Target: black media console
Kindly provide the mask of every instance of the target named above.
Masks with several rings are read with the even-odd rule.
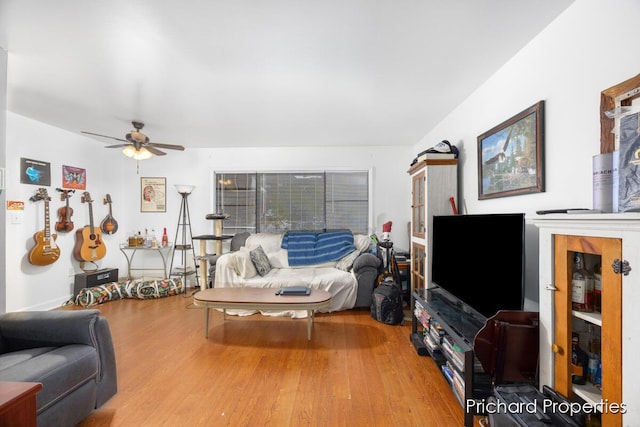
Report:
[[[427,289],[416,289],[412,294],[412,304],[413,310],[411,340],[419,355],[430,355],[446,378],[459,402],[465,411],[464,426],[473,427],[473,415],[482,415],[466,410],[468,401],[487,398],[491,392],[491,376],[483,371],[482,367],[474,353],[474,338],[485,325],[487,318],[442,288],[435,287]],[[471,408],[478,406],[470,404]]]

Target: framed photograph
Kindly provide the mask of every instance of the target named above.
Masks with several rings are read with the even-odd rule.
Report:
[[[533,193],[544,192],[544,100],[539,102],[491,129],[478,137],[478,200]]]
[[[166,178],[162,177],[141,177],[141,212],[166,212]]]

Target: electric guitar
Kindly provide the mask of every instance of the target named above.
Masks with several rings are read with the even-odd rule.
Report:
[[[45,210],[45,218],[44,216],[45,227],[43,231],[40,231],[34,234],[35,245],[30,252],[28,258],[30,263],[34,265],[41,266],[49,265],[55,262],[60,257],[60,249],[56,244],[57,234],[52,235],[50,229],[50,222],[49,203],[50,199],[45,188],[39,188],[36,194],[30,198],[31,201],[44,200]]]
[[[61,201],[66,201],[65,207],[58,208],[59,221],[55,225],[55,230],[61,232],[63,231],[68,232],[72,231],[74,227],[74,223],[70,219],[74,209],[69,207],[69,199],[76,190],[66,190],[58,188],[57,187],[57,191],[61,192],[60,197]]]
[[[111,235],[117,232],[118,228],[118,223],[112,215],[112,202],[110,194],[106,194],[106,196],[103,203],[109,205],[109,212],[107,216],[103,219],[100,225],[100,228],[103,233]]]
[[[101,236],[101,231],[99,227],[94,227],[92,205],[93,200],[91,198],[90,193],[85,191],[83,194],[81,199],[82,203],[88,203],[89,211],[90,225],[86,225],[81,229],[76,231],[76,244],[74,248],[74,257],[79,261],[95,261],[103,258],[106,254],[106,246],[105,246]]]

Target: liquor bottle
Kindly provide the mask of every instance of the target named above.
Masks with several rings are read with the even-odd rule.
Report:
[[[601,421],[600,414],[596,413],[587,413],[586,415],[585,413],[585,418],[584,423],[585,427],[601,427]]]
[[[577,384],[586,384],[589,356],[580,346],[580,338],[578,333],[574,332],[572,334],[572,365],[576,366],[573,371],[572,378],[572,383]]]
[[[589,325],[588,328],[587,339],[588,337],[588,381],[594,384],[596,383],[595,378],[599,361],[601,354],[601,328],[595,325]]]
[[[158,241],[155,229],[152,229],[151,231],[151,235],[150,240],[151,238],[151,243],[150,247],[153,248],[157,248],[158,246]]]
[[[147,229],[145,228],[144,242],[143,246],[147,248],[151,247],[151,239]]]
[[[572,307],[574,310],[585,311],[593,311],[594,285],[593,275],[589,271],[584,268],[584,257],[582,253],[576,252],[574,254],[574,264],[572,284]]]
[[[594,266],[594,311],[601,312],[601,301],[602,283],[601,264],[599,263]]]
[[[602,389],[602,362],[601,357],[599,357],[595,375],[594,376],[594,384],[597,388]]]
[[[162,247],[167,247],[168,245],[168,239],[167,230],[165,226],[164,228],[162,238],[162,243],[161,241]]]

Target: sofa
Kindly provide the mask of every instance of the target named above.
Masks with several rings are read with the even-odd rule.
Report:
[[[107,319],[100,316],[99,310],[75,310],[15,312],[0,314],[0,381],[41,383],[43,387],[36,397],[37,423],[39,427],[53,426],[59,427],[76,425],[94,410],[109,400],[117,391],[117,378],[114,348]]]
[[[332,294],[331,305],[323,311],[330,312],[358,308],[370,308],[373,290],[382,267],[382,259],[374,253],[375,246],[368,236],[356,234],[352,236],[352,250],[345,249],[346,254],[338,259],[315,264],[291,265],[289,257],[290,253],[289,248],[283,248],[283,243],[291,233],[256,233],[248,236],[244,245],[239,250],[219,256],[216,261],[214,287],[255,287],[276,289],[293,286],[307,286],[313,289],[322,289]],[[260,268],[256,267],[255,252],[264,252],[268,266],[266,272],[259,272]],[[287,312],[262,311],[263,315],[289,315],[293,317],[304,317],[308,314],[303,310]],[[228,314],[246,315],[256,313],[248,310],[227,310]],[[317,236],[322,237],[323,233],[318,231]]]

